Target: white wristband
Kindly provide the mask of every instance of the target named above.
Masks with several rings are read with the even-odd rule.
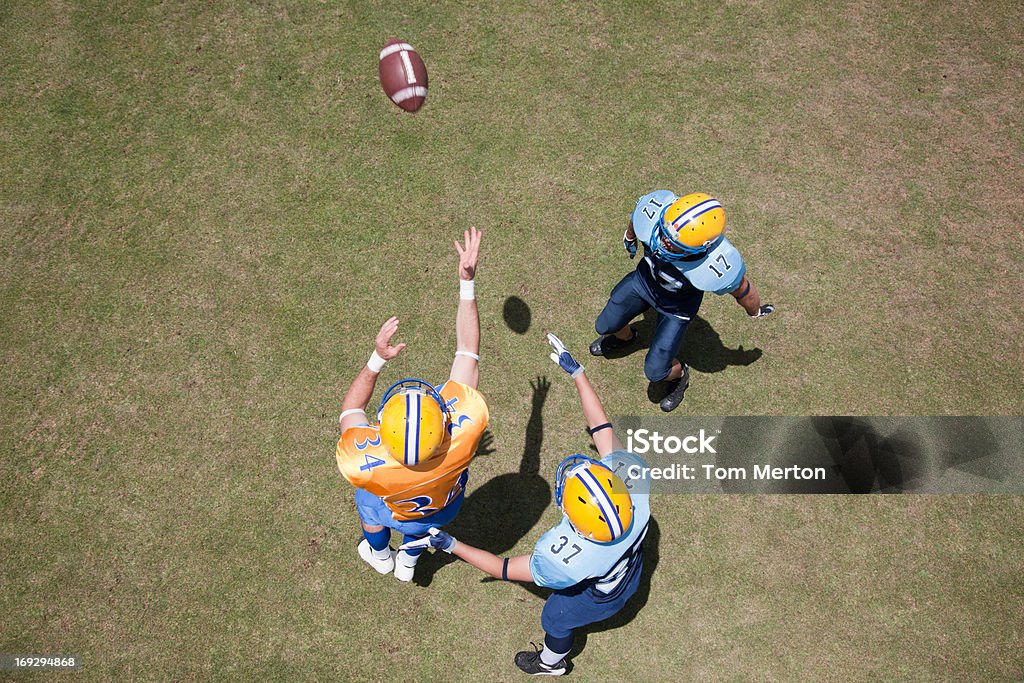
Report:
[[[369,424],[366,417],[365,410],[356,408],[343,411],[339,416],[339,426],[343,423],[346,417],[350,415],[358,414],[362,415],[362,420],[353,426],[363,426]]]
[[[367,367],[374,373],[379,373],[387,361],[378,354],[375,349],[367,363]]]
[[[471,300],[475,299],[475,289],[474,280],[460,280],[460,300]]]

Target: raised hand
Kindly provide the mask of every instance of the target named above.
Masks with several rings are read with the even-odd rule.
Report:
[[[551,359],[556,363],[567,373],[574,379],[584,372],[584,367],[578,362],[566,348],[564,344],[558,337],[551,333],[547,333],[547,340],[554,351],[550,355]]]
[[[473,280],[475,275],[482,232],[472,227],[464,233],[465,245],[460,244],[457,240],[454,243],[459,256],[459,276],[461,280]]]
[[[393,315],[382,326],[379,331],[375,342],[376,352],[383,360],[387,361],[397,357],[402,350],[406,347],[406,343],[400,343],[395,346],[391,346],[390,342],[392,338],[397,331],[399,324],[399,319]]]

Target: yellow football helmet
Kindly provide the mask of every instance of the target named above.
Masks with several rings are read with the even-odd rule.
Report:
[[[384,446],[392,457],[408,466],[421,464],[438,454],[438,450],[444,439],[447,422],[446,404],[433,386],[423,380],[407,379],[393,384],[384,394],[378,414],[381,438]]]
[[[660,221],[656,224],[651,241],[652,249],[657,256],[665,260],[672,261],[703,253],[723,234],[726,222],[725,212],[720,203],[709,195],[701,193],[692,193],[676,200],[665,210]]]
[[[574,530],[583,538],[600,543],[611,543],[629,531],[633,518],[633,505],[628,491],[623,481],[608,467],[581,454],[568,457],[560,464],[556,473],[556,503],[567,517]]]

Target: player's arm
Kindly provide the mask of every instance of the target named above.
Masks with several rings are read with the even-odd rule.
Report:
[[[498,579],[514,581],[533,582],[533,578],[530,569],[530,555],[522,555],[509,558],[501,558],[487,551],[457,541],[451,553],[480,570]]]
[[[568,351],[558,337],[549,333],[546,338],[554,350],[551,354],[551,358],[574,379],[590,434],[599,453],[602,457],[616,450],[622,450],[622,445],[615,435],[601,402],[589,380],[584,373],[584,369]]]
[[[458,541],[449,534],[432,527],[427,537],[401,545],[401,549],[425,548],[430,547],[455,555],[469,564],[498,579],[515,581],[534,582],[530,567],[531,555],[524,555],[508,558],[502,558],[487,551]]]
[[[730,293],[744,309],[750,317],[761,317],[769,314],[774,311],[774,307],[770,304],[762,306],[759,291],[749,279],[744,275],[737,288]]]
[[[482,233],[473,226],[464,234],[465,242],[464,246],[454,241],[459,257],[460,298],[456,319],[457,349],[451,372],[450,379],[467,385],[475,389],[478,385],[479,370],[480,329],[478,312],[474,289],[474,281],[479,249]]]
[[[402,343],[392,347],[389,342],[398,329],[399,319],[393,316],[382,325],[375,341],[375,349],[366,365],[362,368],[346,393],[342,403],[342,411],[339,419],[341,433],[349,428],[368,424],[365,411],[374,390],[378,376],[385,362],[394,358],[405,348],[406,344]]]
[[[594,388],[585,374],[582,373],[574,379],[589,432],[599,453],[603,457],[616,450],[622,450],[623,446],[615,434],[608,419],[602,404]]]

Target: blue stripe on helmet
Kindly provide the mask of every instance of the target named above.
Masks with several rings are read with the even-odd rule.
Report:
[[[688,223],[703,214],[716,208],[720,208],[721,204],[713,198],[709,198],[691,207],[679,215],[673,223],[673,227],[680,225],[679,221],[685,218],[682,224]]]
[[[403,397],[406,403],[405,443],[404,444],[404,463],[409,466],[418,464],[419,458],[419,441],[418,436],[420,416],[419,393],[403,393]],[[412,399],[415,395],[416,401],[415,407]]]
[[[721,208],[721,204],[716,199],[707,199],[695,205],[680,215],[672,225],[675,231],[675,235],[678,235],[680,228],[704,214],[717,208]],[[694,247],[681,243],[671,234],[666,231],[665,236],[672,244],[689,254],[698,253],[704,250],[704,247]],[[690,215],[696,208],[705,207],[699,211]]]
[[[623,533],[622,524],[614,505],[607,493],[590,471],[586,469],[580,469],[575,475],[587,489],[598,505],[604,516],[613,540],[619,537]]]
[[[405,426],[404,451],[404,457],[403,455],[404,464],[410,465],[410,433],[411,403],[407,394],[403,396],[406,404],[405,419],[406,419]]]
[[[394,383],[386,390],[378,408],[378,420],[379,420],[385,406],[390,398],[401,393],[403,389],[415,388],[424,392],[437,402],[443,412],[447,414],[451,413],[451,406],[439,393],[443,384],[436,387],[423,380],[413,378],[409,378]]]
[[[420,439],[420,430],[422,418],[421,415],[421,406],[422,394],[416,392],[415,397],[416,397],[415,434],[415,447],[414,445],[416,462],[412,464],[418,464],[419,459]]]

